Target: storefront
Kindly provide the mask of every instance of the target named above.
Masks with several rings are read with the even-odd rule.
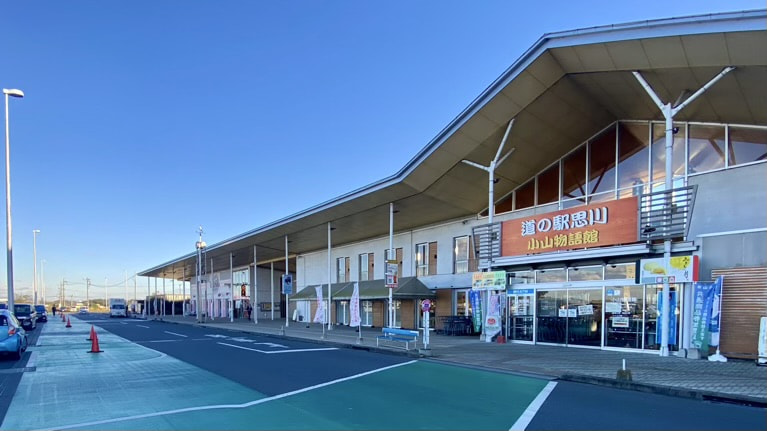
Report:
[[[668,271],[651,243],[637,241],[640,236],[637,230],[638,197],[631,197],[569,210],[562,210],[503,222],[502,257],[496,260],[507,272],[505,335],[510,342],[616,349],[659,350],[660,341],[658,305],[661,297],[663,276],[670,277],[670,350],[679,350],[684,326],[686,290],[697,277],[697,257],[692,254],[694,247],[677,245]]]

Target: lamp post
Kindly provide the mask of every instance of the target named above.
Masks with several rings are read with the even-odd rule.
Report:
[[[34,261],[33,272],[34,276],[33,281],[33,305],[37,305],[38,299],[37,273],[36,245],[36,235],[41,231],[38,229],[33,229],[33,255]]]
[[[196,319],[198,323],[202,322],[201,317],[202,316],[200,308],[201,306],[201,292],[200,288],[202,272],[202,262],[201,257],[203,249],[206,247],[206,243],[202,239],[203,229],[201,225],[198,230],[199,238],[195,245],[197,252],[196,279],[196,302],[195,307],[196,315]]]
[[[5,96],[5,111],[6,133],[6,216],[7,238],[7,274],[8,296],[8,309],[14,311],[14,296],[13,273],[11,216],[10,159],[9,126],[9,97],[23,98],[24,94],[21,90],[15,89],[2,89]]]
[[[40,274],[40,285],[42,290],[42,294],[41,294],[43,305],[45,305],[46,301],[46,289],[44,281],[44,264],[48,262],[44,259],[41,259],[40,263],[41,267]]]

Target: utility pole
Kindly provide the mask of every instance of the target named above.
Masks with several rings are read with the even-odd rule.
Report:
[[[89,290],[90,282],[91,282],[90,278],[86,278],[86,307],[87,305],[89,312],[90,310],[89,294]]]

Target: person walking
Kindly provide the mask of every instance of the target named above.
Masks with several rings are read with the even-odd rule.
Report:
[[[52,309],[53,316],[56,316],[56,312],[57,310],[55,304],[54,306],[53,304]]]

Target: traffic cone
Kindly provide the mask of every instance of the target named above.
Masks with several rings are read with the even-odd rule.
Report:
[[[71,319],[67,318],[66,328],[70,328],[72,327],[71,324],[70,320]]]
[[[65,318],[66,319],[64,314],[62,312],[61,314],[61,318],[62,322],[65,322]]]
[[[90,332],[89,337],[87,340],[88,341],[92,341],[94,337],[95,331],[95,329],[93,325]]]
[[[92,335],[92,345],[91,350],[87,352],[90,353],[98,353],[102,352],[99,347],[98,338],[97,334],[94,328]]]

